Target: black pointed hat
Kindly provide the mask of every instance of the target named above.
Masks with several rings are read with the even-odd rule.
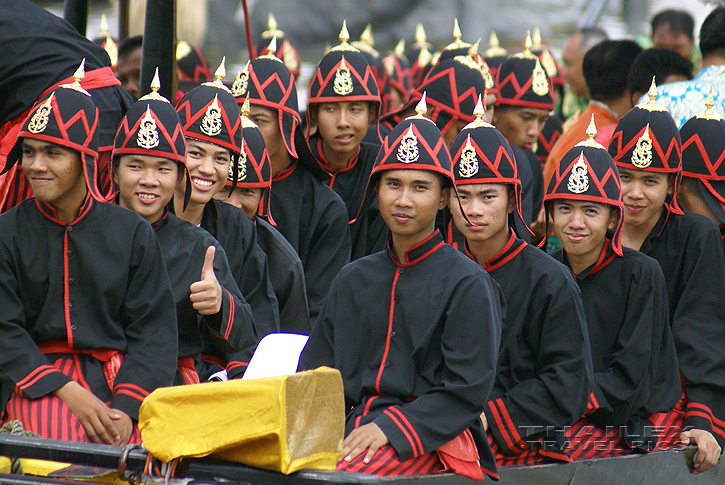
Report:
[[[654,80],[648,94],[649,101],[636,106],[629,110],[620,120],[616,127],[609,144],[608,150],[618,167],[664,173],[675,174],[674,189],[676,195],[681,176],[682,164],[680,134],[671,115],[660,105],[656,101],[657,92]],[[668,202],[668,209],[677,214],[683,214],[674,195]]]
[[[382,58],[382,62],[383,66],[381,80],[381,91],[382,107],[381,111],[384,113],[390,112],[391,94],[392,89],[396,89],[401,93],[403,100],[407,100],[410,94],[412,88],[411,67],[407,58],[403,55],[402,50],[404,45],[402,39],[397,46],[394,52],[391,52]]]
[[[496,105],[509,105],[551,110],[554,110],[553,85],[538,57],[530,52],[531,40],[528,34],[524,51],[508,59],[500,65],[497,74],[497,83],[498,93]]]
[[[621,187],[616,164],[605,148],[594,140],[596,129],[593,116],[587,131],[588,139],[579,143],[567,152],[557,166],[556,171],[550,180],[544,200],[547,222],[552,209],[550,202],[556,200],[571,200],[586,201],[609,205],[618,208],[618,222],[610,240],[610,245],[615,253],[622,256],[621,233],[624,221]]]
[[[536,155],[540,163],[545,163],[553,146],[563,133],[563,125],[560,118],[556,114],[552,114],[547,119],[541,131],[538,136],[536,151]]]
[[[261,35],[261,41],[254,45],[255,57],[264,56],[269,53],[268,48],[270,40],[276,37],[278,45],[274,52],[274,56],[281,60],[289,70],[295,79],[298,77],[301,71],[301,59],[298,50],[286,39],[283,31],[278,29],[277,22],[272,12],[268,13],[268,28]]]
[[[22,157],[22,139],[31,138],[55,144],[78,151],[81,157],[86,185],[91,196],[98,201],[107,200],[101,193],[97,184],[98,164],[98,140],[96,131],[98,124],[98,110],[87,91],[80,84],[84,77],[84,59],[74,76],[74,82],[60,86],[48,93],[35,103],[20,129],[17,141],[9,153],[3,174],[13,167]]]
[[[198,48],[192,46],[185,41],[178,41],[176,51],[177,70],[181,79],[195,81],[211,81],[211,70],[201,52]]]
[[[237,170],[236,185],[232,166],[229,172],[226,185],[231,186],[251,188],[271,188],[271,164],[264,139],[256,124],[248,118],[249,114],[249,99],[241,108],[241,116],[243,132],[242,145],[242,150]]]

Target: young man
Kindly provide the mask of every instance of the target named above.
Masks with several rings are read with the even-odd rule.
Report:
[[[39,100],[20,129],[19,137],[8,158],[8,169],[19,161],[35,196],[0,216],[0,368],[2,376],[2,406],[7,420],[20,420],[27,429],[47,438],[123,445],[140,439],[135,425],[142,400],[154,389],[172,384],[176,367],[177,331],[173,296],[160,247],[149,224],[133,212],[103,202],[96,185],[98,111],[87,92],[76,82],[59,86]]]
[[[507,313],[504,319],[496,382],[481,417],[498,466],[542,463],[553,460],[571,461],[565,451],[564,428],[573,425],[586,408],[592,384],[592,367],[583,308],[579,291],[569,271],[546,254],[516,236],[513,218],[521,218],[521,186],[513,154],[507,141],[494,127],[483,121],[483,106],[479,104],[475,112],[479,118],[460,133],[451,149],[457,194],[452,194],[448,204],[456,227],[465,238],[458,248],[485,269],[501,287],[507,303]]]
[[[258,127],[263,136],[270,157],[272,185],[269,195],[270,211],[279,230],[297,252],[304,268],[311,322],[317,317],[324,299],[334,278],[342,267],[350,261],[351,245],[347,211],[344,203],[338,195],[326,185],[329,175],[323,171],[306,148],[306,143],[302,134],[295,136],[301,118],[297,110],[297,89],[292,75],[284,64],[274,56],[274,49],[270,49],[268,54],[254,59],[247,68],[239,73],[232,88],[236,100],[241,106],[248,96],[251,105],[250,118]]]
[[[676,53],[688,61],[692,60],[695,54],[694,23],[693,17],[687,12],[683,10],[667,9],[656,14],[651,21],[651,27],[652,43],[655,48],[665,48]]]
[[[693,76],[692,72],[693,66],[690,61],[669,49],[652,47],[639,53],[632,63],[627,79],[627,83],[632,105],[633,107],[650,88],[653,77],[657,86],[676,82],[691,80]]]
[[[174,384],[200,383],[196,368],[199,363],[205,336],[221,350],[231,352],[240,350],[257,342],[251,309],[242,296],[232,276],[226,255],[217,241],[206,231],[178,218],[166,210],[176,188],[185,179],[186,165],[186,145],[180,120],[172,105],[157,93],[160,86],[156,81],[152,86],[152,93],[141,98],[129,111],[120,124],[113,153],[114,181],[118,188],[117,205],[134,211],[146,219],[153,227],[162,250],[174,294],[179,334],[177,372]]]
[[[693,428],[682,433],[682,443],[698,445],[699,450],[695,471],[705,471],[716,463],[725,440],[725,431],[722,420],[725,416],[725,355],[712,344],[725,340],[725,309],[721,302],[721,288],[725,287],[725,267],[719,232],[716,225],[702,216],[682,212],[675,197],[681,172],[681,150],[679,134],[672,118],[655,100],[656,92],[654,85],[649,94],[650,101],[633,108],[620,120],[608,149],[619,169],[624,208],[623,245],[642,252],[656,259],[662,268],[667,285],[671,327],[675,340],[686,405],[685,426]]]
[[[280,316],[280,330],[286,332],[310,334],[310,323],[303,267],[298,255],[281,233],[259,214],[269,215],[269,206],[260,211],[261,200],[270,200],[266,193],[271,187],[271,167],[263,136],[249,117],[250,106],[248,97],[241,109],[241,114],[243,134],[241,155],[235,184],[231,165],[226,185],[214,198],[243,210],[254,223],[257,234],[257,242],[266,254],[271,282],[277,298]]]
[[[596,130],[592,116],[587,140],[576,145],[562,159],[549,185],[545,199],[546,214],[563,246],[554,256],[569,267],[581,289],[593,361],[594,385],[585,415],[566,433],[570,441],[569,452],[575,460],[619,455],[671,447],[679,434],[683,413],[681,409],[673,410],[681,397],[675,345],[670,327],[666,285],[662,271],[655,260],[637,251],[622,247],[621,236],[623,221],[622,197],[615,163],[603,147],[594,141]]]
[[[718,225],[723,242],[725,243],[725,165],[722,158],[725,153],[725,121],[713,111],[714,101],[711,95],[705,101],[705,110],[685,123],[679,131],[682,142],[682,180],[677,192],[677,198],[684,210],[705,216]]]
[[[380,109],[380,96],[373,71],[363,54],[347,42],[349,36],[344,24],[340,36],[341,44],[331,49],[320,62],[310,82],[307,112],[309,147],[318,164],[330,177],[327,185],[337,193],[346,205],[350,224],[353,260],[384,248],[387,235],[375,201],[372,208],[362,206],[370,173],[380,146],[363,141],[370,129],[377,132],[377,121]],[[316,133],[309,135],[309,126],[317,126]]]
[[[300,369],[311,369],[324,365],[341,370],[349,410],[339,470],[373,473],[380,475],[427,474],[449,469],[482,480],[479,452],[494,476],[496,470],[479,417],[494,381],[501,327],[500,293],[488,275],[460,252],[445,244],[434,224],[438,211],[446,205],[452,185],[451,161],[442,135],[432,122],[419,115],[400,122],[384,142],[371,175],[371,184],[376,187],[382,215],[392,234],[387,249],[346,265],[336,279],[301,357]]]
[[[224,248],[237,285],[253,312],[255,328],[259,339],[270,333],[279,331],[279,316],[276,298],[268,274],[265,254],[257,244],[257,239],[253,224],[243,211],[212,198],[225,186],[230,167],[236,172],[241,152],[242,131],[241,120],[236,102],[230,92],[221,82],[224,76],[223,63],[215,74],[217,80],[194,88],[179,101],[176,108],[182,124],[187,146],[186,162],[188,183],[179,185],[169,208],[179,217],[208,231]],[[225,367],[230,378],[240,376],[246,368],[253,348],[225,357],[208,345],[202,358],[209,366],[203,365],[199,372],[203,381],[218,365]]]

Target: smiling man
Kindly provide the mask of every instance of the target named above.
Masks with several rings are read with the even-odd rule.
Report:
[[[593,362],[593,388],[585,414],[567,432],[570,454],[574,460],[616,456],[672,447],[680,432],[682,409],[673,410],[681,397],[675,345],[669,323],[666,287],[662,271],[655,260],[631,248],[622,248],[621,237],[623,222],[622,198],[615,163],[603,147],[594,141],[596,130],[592,117],[587,133],[588,140],[579,143],[566,153],[553,175],[545,197],[546,214],[563,246],[554,256],[569,267],[581,290]]]
[[[20,204],[0,217],[0,341],[1,407],[5,412],[4,419],[21,421],[26,429],[47,438],[123,445],[141,440],[135,425],[142,400],[156,388],[172,384],[176,364],[177,334],[173,297],[161,251],[149,224],[132,212],[104,202],[96,185],[98,142],[95,132],[99,113],[90,96],[77,81],[49,92],[33,107],[19,131],[19,138],[9,155],[6,171],[19,161],[36,197]]]
[[[419,114],[400,123],[385,140],[371,174],[371,184],[377,191],[381,214],[392,233],[387,249],[346,265],[335,280],[301,358],[300,369],[311,369],[324,365],[340,369],[349,406],[340,470],[387,475],[431,474],[448,470],[483,480],[479,452],[492,475],[498,476],[479,417],[494,382],[501,327],[500,293],[488,274],[458,251],[445,244],[435,225],[436,213],[447,203],[452,184],[451,161],[442,135],[433,123]]]
[[[188,183],[179,184],[169,208],[179,217],[208,231],[224,248],[236,283],[246,301],[250,304],[253,313],[257,339],[279,330],[279,316],[276,297],[269,278],[265,254],[257,244],[256,232],[248,216],[241,210],[212,198],[225,186],[230,167],[234,174],[240,162],[242,131],[239,109],[232,94],[222,83],[224,73],[222,64],[215,74],[216,81],[202,84],[185,95],[178,103],[176,109],[180,118],[186,140],[186,162]],[[253,346],[239,353],[224,355],[208,344],[201,358],[204,362],[199,370],[200,378],[205,379],[221,367],[226,367],[229,378],[240,376],[245,370],[253,351]]]
[[[484,107],[480,103],[476,110],[477,120],[466,126],[456,139],[451,149],[457,194],[452,192],[448,205],[455,225],[448,230],[449,244],[456,232],[465,238],[457,244],[458,248],[485,269],[501,287],[507,302],[507,313],[504,319],[496,382],[481,417],[498,466],[529,465],[557,460],[570,461],[565,449],[564,428],[573,424],[585,410],[592,383],[591,357],[580,293],[573,278],[566,268],[537,248],[529,245],[516,235],[515,218],[521,220],[521,186],[510,145],[494,127],[483,121]]]
[[[725,441],[725,431],[722,420],[725,416],[725,355],[711,343],[725,341],[725,308],[722,304],[722,290],[725,286],[725,267],[718,228],[714,223],[703,216],[682,212],[675,197],[681,176],[681,152],[680,137],[672,117],[656,101],[654,85],[649,94],[650,100],[631,109],[618,123],[608,149],[619,169],[624,208],[623,245],[642,252],[656,259],[662,268],[668,289],[671,328],[675,339],[685,400],[685,426],[693,428],[682,433],[682,443],[698,445],[699,451],[694,472],[703,472],[716,464]]]
[[[238,351],[255,343],[256,338],[251,309],[242,296],[232,276],[226,255],[219,244],[208,232],[185,221],[168,212],[167,206],[173,197],[176,187],[187,180],[184,176],[186,169],[185,139],[178,115],[171,104],[156,92],[160,87],[157,77],[152,85],[152,94],[143,97],[133,106],[122,120],[116,136],[113,154],[113,177],[118,189],[117,204],[134,211],[152,224],[162,250],[174,295],[179,333],[177,371],[174,384],[191,384],[200,382],[196,369],[204,346],[204,335],[222,351]]]

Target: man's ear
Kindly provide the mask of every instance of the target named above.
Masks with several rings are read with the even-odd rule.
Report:
[[[368,128],[370,128],[374,126],[377,120],[378,116],[379,108],[379,104],[370,102],[368,105],[369,116],[368,121]]]
[[[177,164],[177,182],[176,186],[177,188],[181,185],[184,180],[184,175],[185,177],[186,170],[185,166],[181,164]]]
[[[613,230],[616,226],[618,222],[619,218],[619,211],[615,208],[610,206],[610,216],[609,221],[607,227],[609,230]]]
[[[638,91],[635,91],[631,96],[631,104],[632,106],[636,106],[639,99],[642,97],[643,93]]]
[[[674,193],[674,185],[677,175],[675,174],[669,174],[668,179],[668,190],[667,194],[672,196]]]
[[[447,205],[450,198],[451,193],[452,189],[451,187],[446,187],[441,189],[441,193],[439,203],[438,210],[442,210]]]
[[[317,104],[310,104],[307,109],[309,117],[312,123],[316,125],[317,124],[318,106]]]

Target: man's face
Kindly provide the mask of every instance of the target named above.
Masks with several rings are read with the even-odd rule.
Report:
[[[82,200],[86,193],[86,188],[83,173],[81,156],[78,151],[47,142],[25,137],[22,142],[22,169],[33,190],[33,194],[37,200],[48,203],[56,208],[73,209],[68,205],[75,205],[78,199]]]
[[[339,156],[352,157],[365,137],[368,129],[374,124],[375,114],[371,111],[369,102],[336,102],[334,103],[320,103],[317,107],[317,120],[318,131],[326,148],[330,150]]]
[[[214,198],[243,210],[251,220],[257,212],[264,190],[263,188],[236,187],[234,191],[231,191],[231,187],[226,185],[221,191],[214,195]]]
[[[553,204],[553,210],[551,215],[556,235],[561,242],[564,250],[569,256],[575,256],[581,260],[592,261],[587,266],[596,262],[601,253],[607,231],[613,229],[617,224],[616,212],[612,212],[608,205],[586,201],[564,200],[555,200]]]
[[[532,149],[551,112],[545,109],[513,106],[498,105],[494,113],[494,124],[499,131],[506,137],[508,141],[516,145],[525,151]]]
[[[621,168],[619,169],[624,208],[625,224],[629,226],[638,226],[656,222],[664,209],[664,204],[668,194],[672,194],[673,190],[668,174],[640,170]]]
[[[158,221],[163,215],[164,211],[181,179],[177,162],[168,159],[154,156],[131,154],[121,156],[115,169],[113,178],[119,190],[118,204],[135,212],[151,223]]]
[[[453,217],[455,225],[471,245],[481,244],[504,245],[509,236],[508,215],[514,211],[515,201],[513,197],[509,198],[509,185],[503,184],[467,184],[457,186],[458,196],[452,191],[448,205]],[[468,220],[463,216],[464,211]]]
[[[571,91],[578,96],[589,97],[588,90],[582,69],[583,59],[586,52],[579,51],[582,38],[581,34],[575,32],[567,41],[562,52],[562,58],[563,62],[562,67],[563,75]]]
[[[689,60],[692,54],[694,47],[694,40],[686,34],[682,32],[674,32],[667,23],[659,25],[652,34],[652,38],[653,46],[669,49],[678,53]]]
[[[257,126],[263,137],[269,154],[272,167],[272,175],[274,176],[279,170],[284,169],[289,162],[289,155],[283,138],[278,119],[278,110],[251,104],[249,117]]]
[[[121,83],[123,89],[127,91],[132,96],[134,100],[138,99],[139,95],[140,77],[140,73],[142,57],[142,48],[140,47],[124,56],[118,59],[117,66],[116,76]]]
[[[231,158],[231,154],[229,150],[207,142],[203,142],[192,138],[187,138],[187,166],[191,182],[192,191],[189,203],[204,205],[211,200],[213,196],[223,188],[226,182]]]
[[[405,170],[391,170],[383,172],[376,187],[381,215],[394,236],[404,240],[411,245],[423,240],[431,234],[435,227],[435,219],[438,211],[444,207],[448,200],[450,188],[441,189],[441,181],[435,173],[425,170]]]

